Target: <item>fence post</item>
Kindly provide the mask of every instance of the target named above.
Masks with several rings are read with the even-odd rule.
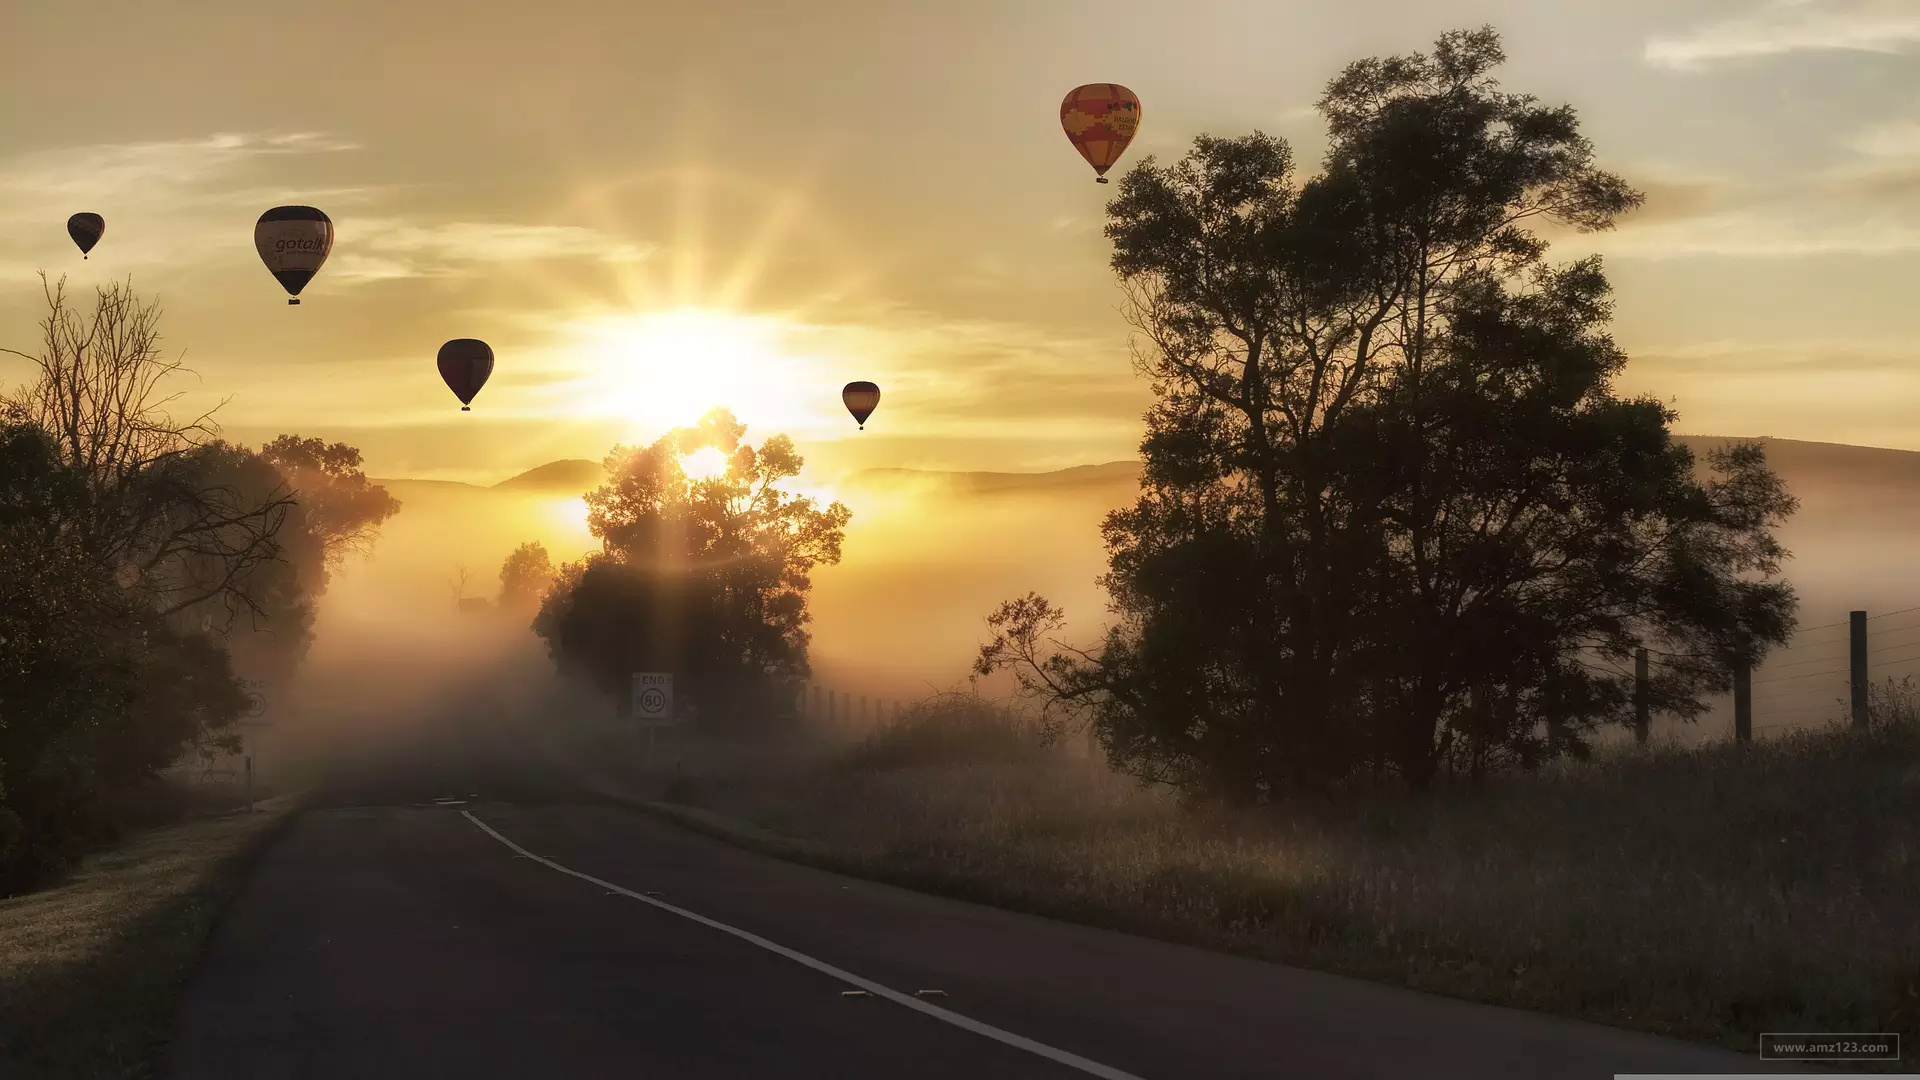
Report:
[[[1850,611],[1850,679],[1852,724],[1857,727],[1865,727],[1868,723],[1867,613],[1863,610]]]
[[[837,719],[837,709],[836,690],[829,689],[827,692],[827,719],[830,721]]]
[[[822,694],[822,688],[817,684],[813,684],[812,689],[812,714],[816,719],[823,715]]]
[[[1734,731],[1736,742],[1745,743],[1752,741],[1752,714],[1751,663],[1744,658],[1735,661],[1733,673],[1734,717]]]
[[[1635,661],[1635,677],[1633,697],[1634,717],[1634,730],[1636,743],[1644,745],[1648,741],[1649,729],[1649,711],[1647,691],[1648,677],[1648,651],[1645,647],[1636,648]]]
[[[864,694],[860,696],[860,720],[865,721],[870,719],[868,696]]]

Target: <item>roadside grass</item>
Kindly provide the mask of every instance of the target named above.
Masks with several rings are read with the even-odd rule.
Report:
[[[86,858],[62,884],[0,902],[0,1075],[12,1080],[115,1080],[150,1076],[169,1037],[179,995],[200,956],[217,917],[242,880],[254,854],[294,810],[298,797],[288,794],[262,801],[259,813],[204,808],[220,804],[221,796],[188,791],[146,796],[157,814],[171,797],[202,807],[203,815],[127,835],[119,845]]]
[[[1763,1031],[1920,1031],[1920,725],[1896,721],[1870,731],[1817,730],[1750,745],[1635,748],[1423,799],[1377,792],[1242,812],[1189,806],[1057,750],[1010,753],[1001,738],[1012,725],[948,703],[903,722],[974,724],[990,731],[930,733],[886,728],[838,753],[783,770],[767,762],[681,771],[671,803],[658,802],[660,783],[612,782],[656,813],[770,854],[948,895],[1474,1000],[1548,1012],[1753,1052]]]

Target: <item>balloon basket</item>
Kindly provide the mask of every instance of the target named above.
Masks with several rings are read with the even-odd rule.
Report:
[[[300,300],[296,298],[290,298],[288,301],[289,306],[295,306],[300,304]]]
[[[461,411],[471,411],[470,406],[462,406]]]
[[[1096,178],[1096,183],[1105,184],[1109,183],[1109,179],[1103,176]]]

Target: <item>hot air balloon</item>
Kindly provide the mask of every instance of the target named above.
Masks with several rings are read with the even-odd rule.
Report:
[[[1106,172],[1122,154],[1137,131],[1141,118],[1141,103],[1134,93],[1119,84],[1099,83],[1080,86],[1068,93],[1061,105],[1061,124],[1073,145],[1095,170],[1097,183],[1107,183]]]
[[[256,249],[267,268],[290,294],[289,305],[299,305],[298,295],[324,263],[331,249],[334,233],[332,221],[324,212],[309,206],[280,206],[267,211],[258,220],[255,231]]]
[[[491,349],[484,341],[463,338],[447,341],[439,350],[437,360],[438,369],[444,381],[462,403],[462,411],[470,411],[470,403],[486,383],[493,369],[494,357]]]
[[[862,430],[866,419],[872,414],[880,400],[880,391],[876,384],[868,381],[855,381],[847,384],[843,389],[843,402]]]
[[[73,214],[67,221],[67,230],[70,236],[83,253],[83,260],[103,236],[105,226],[104,219],[98,214],[87,212]]]

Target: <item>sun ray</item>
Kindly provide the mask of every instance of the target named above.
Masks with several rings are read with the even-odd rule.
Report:
[[[707,185],[702,182],[703,170],[699,166],[689,165],[682,168],[676,193],[675,233],[672,275],[672,299],[675,307],[688,307],[698,302],[705,254],[704,247]]]
[[[803,220],[817,219],[809,194],[841,147],[837,144],[817,146],[813,158],[801,170],[802,178],[786,187],[772,202],[754,235],[737,261],[732,272],[716,291],[713,302],[721,307],[736,308],[744,305],[748,294],[759,282],[772,258]]]

